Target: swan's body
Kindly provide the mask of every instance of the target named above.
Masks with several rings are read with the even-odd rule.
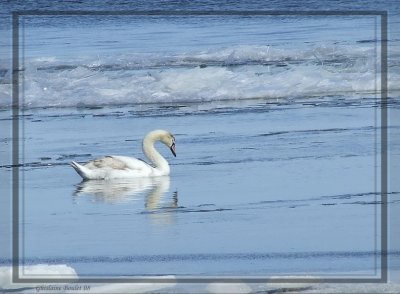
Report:
[[[93,160],[81,165],[73,161],[71,165],[84,180],[123,178],[152,177],[170,175],[170,168],[167,161],[154,147],[155,142],[160,141],[169,147],[175,157],[175,137],[170,133],[163,130],[156,130],[147,134],[143,140],[142,148],[145,155],[155,166],[154,167],[139,159],[123,156],[107,156]]]

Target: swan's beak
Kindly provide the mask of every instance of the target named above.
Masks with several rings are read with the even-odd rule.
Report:
[[[170,148],[171,151],[175,158],[176,156],[175,143],[173,143]]]

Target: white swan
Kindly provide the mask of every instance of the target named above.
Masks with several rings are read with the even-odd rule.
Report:
[[[150,177],[170,175],[170,168],[166,159],[155,149],[154,145],[156,141],[160,141],[169,147],[174,156],[176,157],[175,144],[175,138],[171,133],[164,130],[154,130],[147,134],[143,140],[142,148],[145,155],[156,166],[154,167],[139,159],[123,156],[107,156],[93,160],[81,165],[73,161],[70,164],[83,179],[87,180],[91,180],[123,178]]]

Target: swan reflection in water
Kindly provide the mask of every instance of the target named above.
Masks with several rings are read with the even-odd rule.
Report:
[[[134,201],[141,201],[144,196],[145,206],[145,210],[144,214],[149,215],[153,223],[160,224],[167,224],[173,222],[173,209],[178,208],[178,195],[177,191],[172,193],[172,199],[168,200],[167,195],[170,188],[170,176],[163,176],[161,177],[147,177],[127,179],[93,180],[82,181],[78,185],[73,195],[75,202],[82,196],[89,196],[93,202],[100,202],[112,204],[123,203]]]

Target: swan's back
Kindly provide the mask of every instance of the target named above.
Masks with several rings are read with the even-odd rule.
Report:
[[[90,161],[83,165],[84,166],[90,169],[106,168],[110,168],[120,170],[126,169],[128,167],[126,163],[120,160],[115,158],[112,156],[108,156],[100,158]]]

